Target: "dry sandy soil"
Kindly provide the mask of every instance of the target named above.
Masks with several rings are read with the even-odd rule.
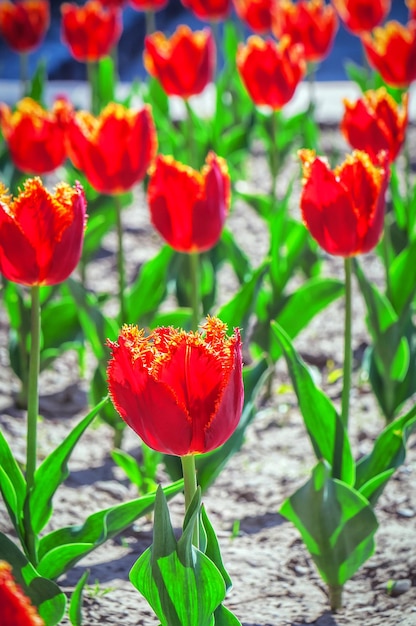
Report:
[[[309,624],[327,626],[416,626],[416,438],[410,438],[406,461],[391,480],[377,506],[380,527],[376,536],[376,552],[345,587],[343,610],[336,614],[330,613],[325,589],[296,529],[277,512],[283,500],[305,482],[315,462],[294,395],[288,387],[289,380],[285,364],[280,360],[270,399],[259,405],[258,414],[248,430],[243,446],[203,499],[220,541],[224,561],[235,584],[226,602],[245,626],[299,626]],[[86,568],[90,569],[89,584],[84,600],[83,613],[85,625],[149,626],[158,623],[151,610],[129,582],[129,570],[139,555],[153,541],[151,520],[142,519],[121,536],[111,541],[83,560],[58,582],[69,594]],[[56,495],[52,529],[80,521],[89,513],[136,496],[135,490],[124,478],[111,459],[112,436],[108,425],[102,424],[86,432],[75,451],[70,467],[71,475]],[[41,420],[39,424],[39,457],[52,450],[87,410],[86,381],[79,381],[76,356],[69,353],[54,363],[54,368],[42,375]],[[342,367],[342,345],[343,301],[339,300],[318,316],[296,340],[296,346],[315,370],[323,386],[337,405],[340,398],[340,383],[329,384],[328,374],[331,369]],[[364,319],[364,306],[356,288],[354,300],[354,346],[356,353],[351,419],[351,435],[356,456],[365,453],[385,424],[369,387],[360,377],[359,350],[368,340]],[[7,318],[1,310],[0,327],[0,396],[1,400],[0,425],[18,459],[24,461],[25,415],[13,405],[18,382],[9,371],[7,349]],[[139,196],[137,204],[125,212],[126,238],[130,271],[133,276],[141,263],[155,252],[160,242],[149,225],[146,209]],[[228,224],[256,264],[267,250],[265,230],[259,218],[243,203],[237,202]],[[88,278],[92,285],[107,280],[108,288],[114,290],[114,236],[105,239],[100,260],[91,267]],[[258,156],[252,163],[252,184],[264,188],[267,184],[262,175],[264,164]],[[170,504],[175,527],[181,527],[184,500],[178,495]],[[324,270],[328,276],[342,276],[342,262],[327,258]],[[123,447],[133,454],[139,455],[138,441],[133,433],[127,432]],[[366,258],[366,269],[379,279],[380,271],[375,257]],[[3,533],[12,531],[3,507],[0,503],[0,528]],[[401,593],[394,597],[387,592],[388,581],[400,581]],[[327,144],[332,146],[335,140],[332,132],[325,135]],[[159,479],[166,484],[167,478],[162,472]],[[229,277],[224,275],[224,284],[229,286]]]

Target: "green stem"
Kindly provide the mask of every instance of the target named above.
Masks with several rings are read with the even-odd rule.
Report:
[[[272,111],[271,118],[271,142],[269,152],[269,163],[270,171],[272,179],[271,190],[271,196],[272,204],[271,202],[272,212],[273,212],[275,208],[276,204],[276,196],[277,180],[279,168],[279,154],[277,142],[278,122],[278,111]]]
[[[185,507],[185,511],[187,511],[197,489],[196,471],[195,460],[195,456],[191,454],[181,457],[184,483]],[[195,526],[193,537],[193,544],[197,547],[199,547],[199,538],[198,521]]]
[[[22,93],[22,97],[27,95],[29,83],[29,74],[28,57],[28,53],[20,53],[19,58],[20,56],[20,80]]]
[[[28,390],[27,429],[26,485],[26,497],[27,507],[25,513],[25,531],[28,556],[32,563],[36,564],[36,539],[31,525],[29,509],[29,504],[30,493],[34,485],[34,479],[37,461],[37,426],[39,403],[39,380],[40,358],[40,337],[41,327],[40,304],[40,288],[37,284],[31,287],[31,337]]]
[[[308,114],[314,116],[316,105],[316,69],[315,65],[311,63],[308,68],[309,70],[307,76],[308,83],[309,99]]]
[[[145,12],[145,13],[146,35],[150,35],[155,32],[156,28],[155,12],[150,10]]]
[[[336,612],[342,608],[342,600],[343,586],[339,585],[333,585],[335,586],[328,585],[328,591],[329,595],[330,607],[332,612]]]
[[[195,139],[195,135],[193,121],[192,117],[193,113],[190,105],[188,99],[184,99],[187,115],[186,125],[187,131],[187,139],[189,154],[189,162],[195,169],[199,165],[197,157],[197,149]]]
[[[342,401],[342,410],[341,415],[344,426],[347,430],[349,417],[349,408],[351,381],[352,367],[352,261],[350,257],[344,258],[345,278],[345,315],[344,338],[344,357],[343,378]]]
[[[385,272],[386,294],[390,302],[392,302],[392,294],[390,272],[390,252],[391,248],[390,231],[390,227],[391,221],[389,218],[389,214],[387,214],[385,218],[384,229],[382,243],[382,248],[384,267]]]
[[[91,110],[93,115],[98,115],[100,107],[99,104],[99,99],[97,86],[98,82],[98,67],[97,62],[92,61],[87,63],[87,73],[88,81],[90,86],[91,98]]]
[[[199,262],[200,258],[198,252],[194,252],[189,255],[190,259],[191,287],[191,295],[192,317],[192,330],[196,331],[199,326],[201,314],[200,282],[200,264]]]
[[[123,238],[123,234],[122,219],[121,215],[122,209],[121,203],[119,195],[114,196],[116,211],[116,224],[118,248],[117,253],[117,265],[119,285],[119,296],[120,318],[122,323],[127,323],[128,321],[127,308],[125,296],[125,266],[124,261]]]

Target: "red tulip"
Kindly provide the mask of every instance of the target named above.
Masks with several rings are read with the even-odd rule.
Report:
[[[370,31],[384,20],[390,9],[391,0],[333,0],[333,3],[340,17],[347,29],[358,35]]]
[[[168,156],[158,156],[149,180],[148,197],[152,224],[169,245],[177,251],[189,253],[206,251],[214,246],[220,238],[229,207],[230,199],[230,181],[225,161],[211,152],[206,159],[206,164],[200,173]]]
[[[280,0],[275,6],[273,13],[272,30],[276,37],[280,38],[286,34],[291,37],[292,42],[303,44],[305,60],[309,62],[316,62],[320,61],[329,54],[338,26],[338,21],[335,11],[331,5],[324,4],[323,0],[301,0],[295,4],[290,0]]]
[[[368,32],[363,35],[362,41],[366,55],[370,65],[379,72],[386,83],[395,87],[407,88],[412,81],[416,80],[416,20],[412,20],[405,26],[395,21],[390,21],[383,27],[375,28],[371,36]]]
[[[144,64],[149,74],[157,78],[168,95],[176,95],[186,99],[193,95],[199,94],[213,78],[215,63],[215,43],[210,29],[206,28],[200,31],[192,32],[188,26],[180,25],[170,39],[161,32],[156,32],[145,38]]]
[[[150,107],[146,106],[140,110],[129,109],[118,103],[110,103],[103,110],[99,116],[95,117],[87,111],[79,111],[73,117],[68,128],[68,156],[76,167],[82,171],[92,186],[101,193],[112,194],[127,191],[143,179],[151,162],[156,154],[157,146],[157,138]]]
[[[183,6],[193,12],[196,17],[202,20],[209,21],[215,21],[224,20],[228,17],[231,10],[231,0],[180,0]]]
[[[0,601],[1,613],[0,622],[1,626],[44,626],[44,621],[38,614],[36,609],[32,604],[30,600],[23,592],[21,588],[16,582],[12,574],[12,568],[6,561],[0,561]]]
[[[141,11],[158,11],[164,8],[167,4],[169,0],[130,0],[129,5],[134,9]]]
[[[233,0],[236,13],[240,19],[246,23],[255,33],[261,34],[269,32],[271,30],[272,20],[272,12],[273,0]]]
[[[381,152],[379,164],[373,164],[367,153],[355,151],[338,167],[332,171],[324,158],[315,156],[314,151],[303,149],[299,153],[303,166],[304,181],[300,204],[304,222],[313,237],[326,252],[333,255],[348,257],[367,252],[374,248],[381,237],[385,212],[385,194],[389,173],[386,155]]]
[[[230,338],[226,334],[226,325],[217,318],[208,318],[200,332],[187,332],[170,327],[156,328],[147,338],[142,330],[132,326],[124,326],[116,342],[107,341],[113,353],[107,369],[110,396],[116,409],[122,418],[141,438],[148,446],[163,453],[181,456],[208,452],[222,445],[232,434],[238,425],[243,405],[242,358],[241,340],[238,328]]]
[[[18,169],[27,173],[41,175],[49,173],[64,163],[66,156],[65,139],[66,131],[72,112],[72,108],[64,98],[56,100],[51,111],[44,110],[41,105],[30,98],[25,98],[16,104],[16,109],[13,113],[6,104],[0,104],[0,126],[9,148],[12,160]]]
[[[403,94],[401,108],[387,92],[385,88],[381,88],[376,91],[368,91],[364,93],[363,97],[354,103],[344,100],[345,112],[340,127],[346,139],[353,148],[367,152],[375,163],[379,154],[381,150],[386,151],[391,162],[395,159],[404,141],[408,119],[408,93]]]
[[[0,3],[0,34],[6,41],[12,50],[19,53],[27,53],[32,51],[40,45],[49,26],[50,18],[49,2],[46,0],[22,0],[15,3],[5,0]]]
[[[97,0],[88,0],[83,7],[72,3],[65,3],[61,5],[62,20],[61,25],[61,36],[63,41],[68,47],[73,57],[79,62],[90,62],[97,61],[108,55],[113,47],[119,40],[122,30],[121,14],[119,9],[113,6],[104,6]]]
[[[25,285],[53,285],[64,281],[74,270],[80,258],[86,221],[86,202],[84,192],[79,182],[73,187],[63,182],[56,186],[54,193],[50,193],[43,185],[39,178],[25,180],[23,189],[14,200],[9,196],[5,187],[0,182],[0,271],[8,280]]]
[[[237,67],[244,84],[250,96],[256,105],[260,106],[265,105],[275,110],[281,109],[292,97],[298,84],[305,74],[306,66],[302,46],[298,44],[293,44],[288,36],[283,36],[278,44],[270,39],[264,40],[257,36],[251,36],[245,45],[240,43],[237,54]]]

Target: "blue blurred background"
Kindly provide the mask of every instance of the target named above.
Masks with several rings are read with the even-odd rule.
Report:
[[[30,55],[29,66],[31,75],[41,58],[46,64],[49,80],[85,80],[86,74],[85,65],[72,59],[67,48],[60,40],[60,6],[63,1],[51,0],[51,24],[43,44],[39,49]],[[142,60],[145,27],[144,14],[127,6],[123,11],[123,31],[119,44],[119,72],[121,81],[128,81],[145,76]],[[363,56],[362,49],[359,39],[348,32],[344,27],[340,25],[332,52],[328,58],[322,62],[317,73],[317,79],[323,81],[346,80],[345,62],[351,60],[361,65]],[[179,23],[187,23],[193,30],[206,25],[184,9],[179,0],[169,0],[167,7],[156,14],[157,29],[169,34],[173,32]],[[9,49],[4,40],[0,39],[0,79],[19,79],[19,56]],[[403,0],[393,0],[391,10],[387,19],[395,19],[403,23],[407,21],[408,11]]]

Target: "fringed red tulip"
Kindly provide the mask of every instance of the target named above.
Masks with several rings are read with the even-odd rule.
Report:
[[[229,207],[230,199],[230,179],[225,161],[211,152],[201,173],[176,161],[170,156],[158,156],[149,180],[148,199],[152,223],[161,236],[171,247],[180,252],[190,253],[206,251],[214,246],[220,238]]]
[[[0,618],[0,622],[1,626],[44,626],[44,622],[33,605],[30,600],[23,592],[21,588],[16,582],[12,574],[12,568],[6,561],[0,561],[0,605],[1,609]]]
[[[50,10],[48,0],[23,0],[13,3],[8,0],[0,2],[0,34],[5,40],[12,50],[18,53],[27,53],[32,51],[38,47],[42,42],[50,23]]]
[[[170,96],[175,95],[187,99],[192,96],[200,93],[213,78],[215,63],[215,43],[210,29],[206,28],[200,31],[192,31],[187,25],[180,25],[169,39],[161,32],[156,32],[145,38],[144,64],[149,74],[157,78],[165,92]]]
[[[304,76],[306,69],[306,65],[304,57],[303,46],[299,44],[293,44],[288,36],[284,36],[277,44],[272,39],[264,40],[257,36],[251,36],[245,45],[240,43],[237,54],[237,67],[243,82],[252,100],[259,106],[268,106],[275,110],[281,109],[292,97],[298,84]]]
[[[71,3],[65,3],[61,5],[62,20],[61,25],[61,36],[63,41],[68,47],[73,57],[79,62],[90,62],[97,61],[110,54],[111,50],[118,41],[122,31],[121,14],[119,8],[112,6],[104,6],[97,0],[88,0],[85,5],[81,6]]]
[[[83,189],[78,183],[73,187],[65,183],[58,184],[52,194],[45,188],[39,178],[25,180],[23,189],[14,200],[9,196],[6,188],[0,182],[0,271],[8,280],[28,286],[41,285],[54,285],[67,279],[78,263],[81,255],[86,219],[86,201]]]
[[[238,424],[243,406],[242,355],[241,341],[238,328],[231,337],[226,334],[226,325],[217,318],[208,318],[200,332],[187,332],[169,327],[157,328],[148,336],[136,327],[124,326],[116,342],[107,341],[112,353],[107,372],[110,396],[116,409],[122,418],[148,446],[163,453],[181,456],[210,452],[220,446],[232,435]]]
[[[92,186],[101,193],[113,194],[127,191],[143,179],[156,153],[157,147],[156,133],[150,107],[146,106],[140,110],[129,109],[118,103],[109,103],[97,118],[86,111],[79,111],[73,116],[68,129],[68,156],[76,167],[82,171]]]
[[[385,18],[390,10],[391,0],[332,0],[340,18],[348,30],[357,35],[370,31],[382,22]]]
[[[394,161],[404,142],[408,120],[408,93],[403,93],[401,107],[387,92],[383,87],[375,91],[370,90],[364,93],[363,97],[352,103],[344,99],[345,112],[340,124],[341,131],[350,145],[355,149],[367,152],[376,163],[381,149],[387,152],[390,161]]]
[[[233,0],[235,10],[239,18],[248,25],[252,31],[258,34],[264,34],[270,32],[272,25],[272,7],[275,1],[271,0]]]
[[[0,104],[0,126],[9,149],[11,158],[16,167],[25,173],[43,175],[51,172],[64,163],[66,156],[65,138],[67,129],[73,110],[71,105],[64,99],[56,100],[51,110],[46,110],[39,104],[31,98],[25,98],[17,103],[14,113],[6,104]]]
[[[379,72],[385,82],[392,86],[400,88],[407,88],[412,81],[416,80],[416,20],[412,20],[405,26],[395,21],[388,22],[384,27],[375,28],[371,36],[368,32],[363,35],[362,41],[366,55],[370,65]]]
[[[219,21],[224,20],[229,16],[231,9],[231,0],[181,0],[181,2],[185,8],[189,9],[195,16],[201,20],[208,21]]]
[[[382,234],[385,211],[385,195],[389,174],[388,165],[385,154],[381,153],[379,164],[374,164],[366,153],[356,150],[338,167],[332,171],[324,158],[317,157],[313,151],[304,149],[299,153],[303,166],[303,187],[300,204],[303,219],[312,236],[325,251],[333,255],[348,257],[368,252],[376,246]]]
[[[293,43],[301,43],[304,47],[304,54],[306,62],[319,62],[329,54],[338,28],[338,20],[335,10],[331,5],[327,5],[321,0],[301,0],[295,4],[292,0],[281,0],[275,3],[273,12],[272,29],[277,38],[289,35]]]

